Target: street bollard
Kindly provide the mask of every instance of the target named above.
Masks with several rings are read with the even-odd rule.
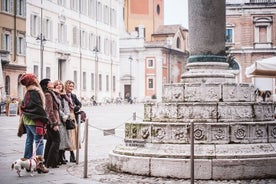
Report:
[[[80,115],[78,115],[77,126],[77,143],[76,147],[77,145],[76,152],[76,164],[79,164],[79,150],[80,142],[79,144],[80,138]]]
[[[136,112],[134,112],[133,115],[133,121],[136,121]]]
[[[87,178],[88,176],[88,118],[85,122],[85,140],[84,155],[84,178]]]
[[[191,169],[191,184],[194,184],[194,123],[195,122],[191,121],[190,134],[191,145],[190,150],[191,154],[190,152],[191,156],[190,154]]]

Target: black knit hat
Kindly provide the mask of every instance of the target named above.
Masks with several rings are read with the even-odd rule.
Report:
[[[47,86],[48,84],[51,80],[47,78],[44,78],[46,79],[42,79],[40,82],[40,85],[43,91],[46,91],[47,90]]]

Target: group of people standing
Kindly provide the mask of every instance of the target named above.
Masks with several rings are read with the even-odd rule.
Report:
[[[39,82],[36,76],[31,73],[23,74],[20,79],[20,83],[25,86],[27,90],[20,107],[21,118],[25,127],[27,136],[25,145],[24,158],[29,159],[36,155],[43,155],[45,162],[37,166],[38,173],[47,173],[49,172],[48,168],[58,168],[60,164],[65,164],[68,162],[65,157],[65,151],[70,151],[70,162],[76,162],[74,151],[75,151],[79,145],[77,137],[77,122],[78,120],[77,115],[82,105],[75,94],[72,93],[75,86],[74,82],[68,79],[63,85],[63,82],[59,80],[53,82],[49,79],[43,79]],[[75,128],[70,130],[66,129],[65,122],[70,119],[76,124]],[[44,150],[44,138],[47,139]],[[33,142],[35,142],[35,150],[33,147]]]

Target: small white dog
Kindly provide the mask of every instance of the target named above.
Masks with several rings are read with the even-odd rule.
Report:
[[[18,176],[22,176],[20,174],[21,170],[26,169],[26,171],[30,172],[30,175],[33,176],[34,172],[35,171],[36,171],[37,166],[42,163],[44,159],[43,158],[41,155],[28,159],[24,158],[19,159],[12,163],[11,167],[12,171],[14,168],[17,172]]]

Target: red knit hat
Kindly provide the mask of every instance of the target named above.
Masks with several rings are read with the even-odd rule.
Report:
[[[33,84],[37,83],[37,78],[35,74],[31,73],[26,73],[28,74],[24,74],[20,77],[19,81],[22,85],[27,86],[29,86]]]

